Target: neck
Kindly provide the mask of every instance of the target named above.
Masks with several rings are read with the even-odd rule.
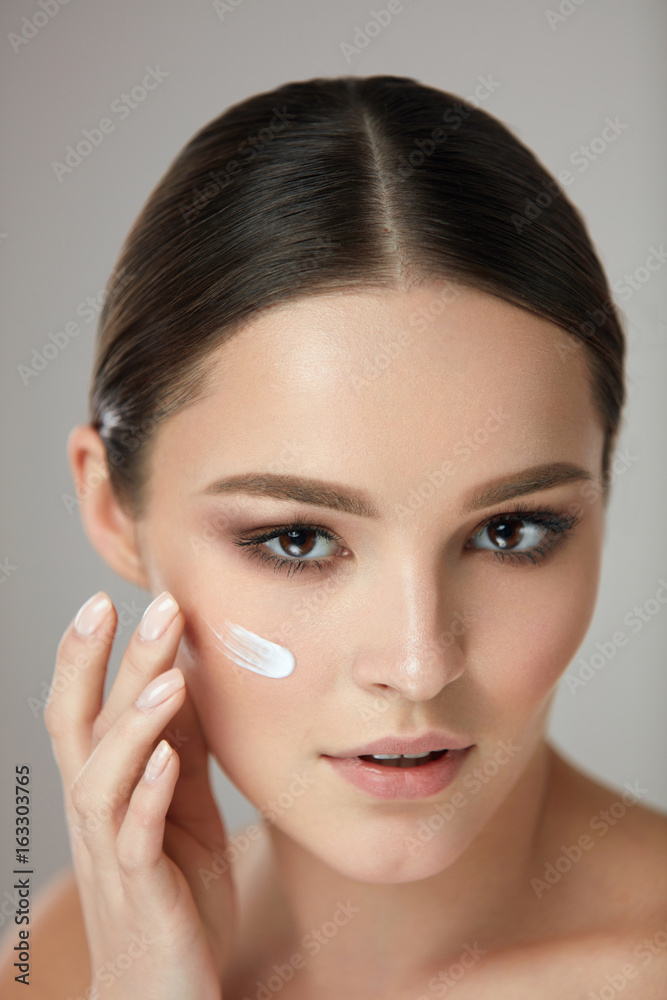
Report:
[[[438,874],[411,882],[389,884],[360,881],[341,874],[271,824],[269,828],[273,867],[283,901],[283,927],[288,927],[286,945],[302,953],[306,961],[300,977],[314,984],[335,982],[340,996],[343,971],[347,969],[356,984],[367,968],[377,990],[378,970],[387,976],[388,983],[418,983],[461,956],[462,951],[478,954],[507,942],[530,924],[534,901],[529,882],[535,859],[540,857],[553,752],[541,739],[526,768],[504,802],[457,860]],[[319,935],[320,947],[315,951]]]

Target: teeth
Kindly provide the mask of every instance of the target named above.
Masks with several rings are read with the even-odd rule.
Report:
[[[421,758],[429,755],[431,752],[423,752],[425,753],[405,754],[376,754],[370,755],[377,759],[398,759],[402,757],[409,759]]]

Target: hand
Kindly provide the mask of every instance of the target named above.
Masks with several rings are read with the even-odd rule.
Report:
[[[89,945],[92,997],[173,1000],[221,1000],[221,981],[231,959],[236,905],[230,871],[205,885],[197,870],[211,867],[211,855],[224,852],[227,837],[211,791],[207,770],[208,754],[181,670],[172,667],[185,621],[172,596],[165,592],[151,603],[129,642],[107,701],[102,705],[105,675],[116,626],[116,611],[102,591],[88,602],[67,628],[59,643],[50,698],[45,709],[45,720],[62,780],[74,869]],[[101,613],[95,630],[81,636],[74,623],[84,629],[96,607]],[[168,724],[181,753],[162,739],[152,751]],[[141,638],[144,624],[153,638]]]

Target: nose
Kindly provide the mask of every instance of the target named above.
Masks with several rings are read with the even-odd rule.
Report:
[[[451,587],[442,581],[442,567],[412,559],[408,565],[403,562],[399,569],[388,573],[383,565],[381,583],[372,587],[373,601],[365,616],[366,624],[354,654],[353,674],[357,684],[373,694],[397,694],[413,701],[425,701],[434,697],[446,686],[461,676],[465,668],[465,654],[469,617],[457,607]]]

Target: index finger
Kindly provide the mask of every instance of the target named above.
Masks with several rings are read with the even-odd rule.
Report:
[[[125,709],[133,703],[148,683],[173,664],[185,620],[177,602],[171,594],[165,590],[152,600],[146,608],[138,625],[130,638],[114,682],[93,726],[93,747],[97,744]]]
[[[69,788],[90,754],[92,739],[92,727],[101,705],[110,643],[115,630],[116,612],[110,599],[104,591],[99,591],[85,602],[71,621],[62,636],[57,649],[55,669],[44,712],[44,722],[52,740],[53,749],[65,787]]]

